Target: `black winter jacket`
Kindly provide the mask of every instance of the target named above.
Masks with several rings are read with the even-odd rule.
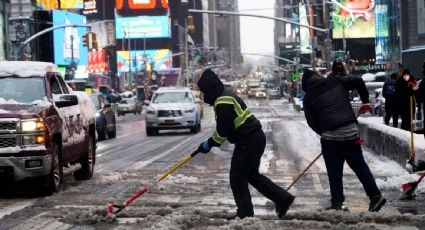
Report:
[[[237,143],[243,140],[253,132],[261,130],[261,123],[256,119],[254,115],[250,116],[242,125],[235,129],[234,121],[237,116],[233,105],[229,104],[219,104],[215,106],[216,128],[216,132],[219,136],[227,139],[231,143]],[[198,82],[198,87],[203,92],[205,101],[212,106],[219,97],[227,96],[234,97],[244,111],[247,107],[243,100],[236,95],[232,93],[225,91],[223,85],[215,73],[207,69],[203,74]],[[217,142],[212,137],[208,139],[209,146],[219,146],[222,144]]]
[[[331,74],[326,78],[322,76],[314,75],[307,82],[307,91],[303,101],[304,111],[308,125],[317,133],[320,135],[324,132],[331,131],[352,123],[357,123],[356,117],[350,103],[349,94],[349,90],[357,89],[363,103],[369,103],[369,94],[362,78],[355,77],[350,75],[338,77]]]

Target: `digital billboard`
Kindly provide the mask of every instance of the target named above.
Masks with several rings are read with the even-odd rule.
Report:
[[[371,0],[335,0],[333,5],[332,17],[333,25],[333,38],[375,38],[375,19],[374,15],[375,3],[377,1]]]
[[[87,59],[88,51],[87,47],[83,46],[82,37],[87,31],[87,27],[66,27],[62,29],[57,29],[53,30],[54,44],[54,63],[60,65],[71,65],[72,58],[76,64],[81,65],[86,65],[88,60]],[[86,20],[85,16],[65,11],[54,10],[52,13],[53,26],[65,25],[70,24],[79,24],[86,25]]]
[[[82,9],[84,5],[83,2],[83,0],[36,0],[36,4],[38,8],[43,9]]]
[[[388,5],[384,4],[378,4],[375,8],[375,16],[376,20],[375,26],[376,34],[375,43],[376,61],[377,63],[381,63],[390,59],[389,38],[389,30],[388,9]]]
[[[308,54],[312,53],[312,47],[310,43],[310,32],[309,28],[304,27],[300,27],[300,49],[301,47],[300,53],[303,54]],[[301,25],[305,25],[308,26],[308,20],[307,16],[306,5],[302,3],[299,3],[299,21]]]
[[[150,9],[161,8],[168,9],[168,0],[161,0],[160,3],[156,4],[158,0],[116,0],[116,9],[119,10],[124,9],[137,10]]]
[[[116,21],[116,39],[131,38],[157,38],[170,37],[170,22],[168,16],[140,16],[136,17],[124,17],[116,18],[115,23]]]
[[[129,62],[130,58],[130,53],[131,53],[131,72],[137,71],[141,71],[144,69],[143,64],[145,59],[149,63],[154,63],[153,69],[164,69],[171,68],[171,55],[170,50],[166,49],[160,49],[158,50],[133,50],[129,53],[129,51],[117,51],[117,65],[119,72],[128,72],[130,66]]]

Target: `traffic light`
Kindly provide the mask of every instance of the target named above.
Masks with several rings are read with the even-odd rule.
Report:
[[[193,16],[189,15],[187,18],[187,31],[190,35],[191,34],[195,32],[195,28],[193,18]]]
[[[91,35],[91,47],[89,48],[94,49],[98,49],[98,43],[96,38],[96,34],[92,32],[90,33]]]
[[[89,48],[87,49],[98,49],[98,45],[96,37],[96,34],[92,32],[88,32],[82,36],[83,38],[83,45],[87,47]]]
[[[83,42],[83,46],[89,47],[89,33],[87,33],[82,36]]]

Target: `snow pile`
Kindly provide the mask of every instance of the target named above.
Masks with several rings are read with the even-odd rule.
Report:
[[[5,99],[0,97],[0,104],[18,104],[18,102],[12,99],[8,100]]]
[[[118,182],[123,180],[123,176],[122,173],[115,172],[112,172],[108,173],[99,175],[101,176],[96,177],[91,181],[98,185],[101,184],[105,184],[110,185]]]
[[[401,145],[410,145],[411,133],[407,131],[389,126],[382,123],[382,118],[376,117],[360,117],[358,120],[360,124],[366,125],[368,129],[373,129],[379,132],[387,134],[385,135],[396,137],[397,141],[398,140],[396,144]],[[416,152],[415,159],[416,162],[421,161],[425,161],[425,140],[423,134],[414,134],[414,138],[415,154]]]
[[[182,174],[178,174],[174,176],[173,175],[169,175],[163,182],[165,183],[172,184],[187,184],[185,183],[197,184],[199,183],[199,179],[196,177],[186,176]]]
[[[274,156],[274,152],[271,150],[265,150],[263,156],[262,156],[259,170],[261,174],[265,174],[269,173],[270,165],[270,160],[272,160]]]
[[[0,64],[0,76],[9,76],[14,75],[22,77],[39,76],[43,76],[48,72],[59,72],[57,67],[55,64],[46,62],[32,61],[1,61]]]

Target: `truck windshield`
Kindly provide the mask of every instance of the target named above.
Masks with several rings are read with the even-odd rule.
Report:
[[[18,103],[28,104],[32,104],[33,102],[38,100],[42,100],[45,95],[45,91],[44,82],[42,78],[35,78],[27,77],[23,78],[13,77],[8,77],[4,78],[0,78],[0,82],[1,88],[0,93],[0,97],[7,101],[12,100]]]

